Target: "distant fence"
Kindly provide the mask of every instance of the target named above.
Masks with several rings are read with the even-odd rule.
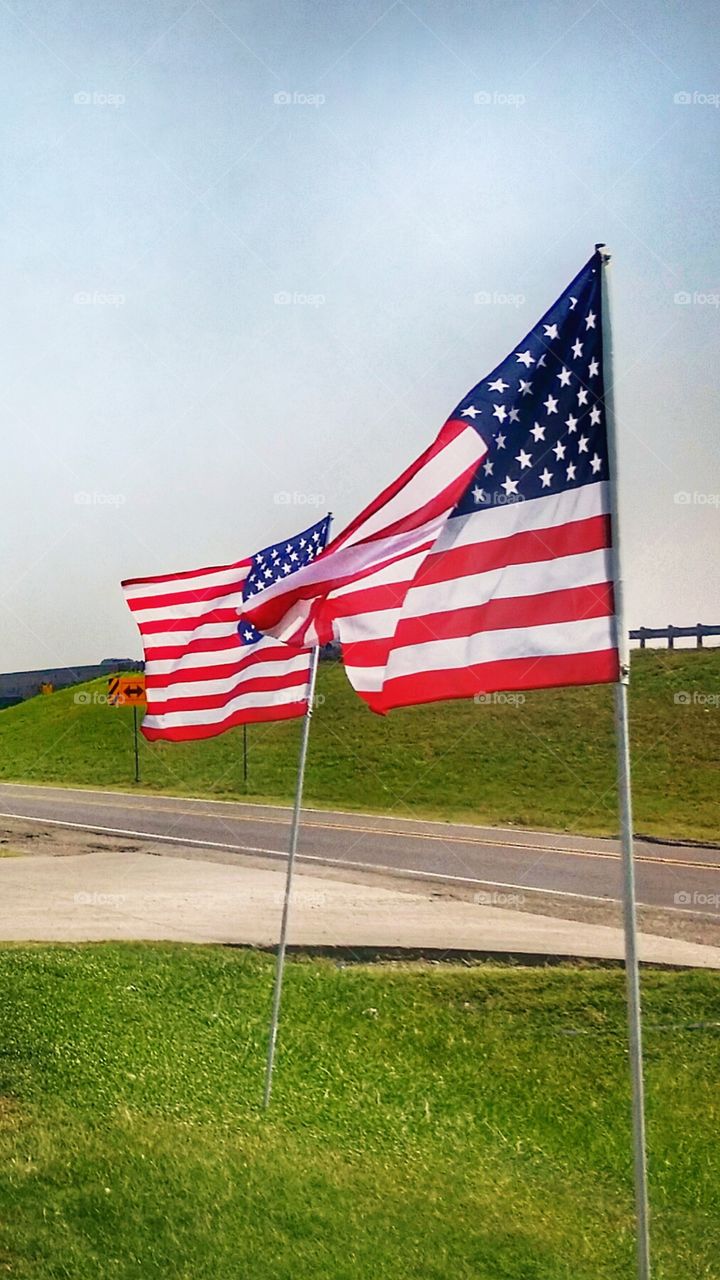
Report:
[[[697,648],[703,648],[703,638],[720,637],[720,626],[710,626],[698,623],[693,626],[681,627],[670,625],[663,628],[653,628],[643,627],[629,632],[630,639],[639,641],[641,648],[645,648],[647,640],[656,639],[667,640],[668,648],[673,649],[675,639],[686,638],[695,638]]]

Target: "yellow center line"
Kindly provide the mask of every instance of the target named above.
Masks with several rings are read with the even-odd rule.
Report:
[[[408,832],[385,828],[303,819],[302,829],[347,831],[351,833],[387,836],[396,839],[426,840],[447,844],[486,846],[515,850],[550,853],[579,857],[620,860],[621,854],[613,851],[587,850],[527,842],[514,842],[482,836],[477,837],[436,833]],[[717,870],[720,874],[720,865],[701,861],[668,858],[649,854],[636,854],[635,862],[693,869]],[[220,817],[215,812],[190,808],[163,806],[158,810],[154,805],[133,803],[130,810],[211,819]],[[224,813],[220,819],[223,824],[230,822],[245,822],[273,825],[290,826],[289,818]],[[107,809],[123,808],[122,804],[97,800],[84,800],[80,803]],[[58,797],[53,798],[53,803],[77,805],[77,801],[70,797]],[[34,815],[23,815],[32,817],[41,823],[44,818]]]

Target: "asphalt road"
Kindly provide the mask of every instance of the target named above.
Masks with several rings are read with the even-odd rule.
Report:
[[[621,896],[621,863],[616,840],[313,810],[304,810],[298,857],[304,861],[361,870],[389,870],[451,884],[489,887],[495,891],[534,890],[594,900],[619,900]],[[105,833],[257,855],[286,856],[291,810],[252,804],[0,783],[0,818],[22,818]],[[720,850],[636,841],[637,899],[642,905],[696,912],[720,917]]]

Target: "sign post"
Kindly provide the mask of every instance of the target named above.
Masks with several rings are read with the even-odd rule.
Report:
[[[108,706],[132,706],[133,712],[134,754],[134,780],[136,784],[140,782],[138,720],[137,709],[139,705],[146,705],[145,679],[143,675],[138,674],[133,676],[112,676],[108,678]]]

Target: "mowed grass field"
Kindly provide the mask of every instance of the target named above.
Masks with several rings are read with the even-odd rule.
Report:
[[[594,833],[617,831],[612,689],[608,686],[540,691],[490,703],[454,702],[397,711],[385,718],[372,715],[351,690],[339,663],[321,663],[319,680],[320,704],[314,717],[305,795],[309,805]],[[720,839],[720,648],[703,652],[650,650],[634,653],[630,697],[636,830],[659,836]],[[104,706],[104,680],[35,699],[0,713],[0,779],[71,785],[133,789],[132,711]],[[176,794],[289,801],[293,794],[300,726],[298,721],[248,727],[249,777],[244,784],[241,728],[200,744],[141,744],[141,789]]]
[[[2,993],[0,1039],[0,1272],[18,1280],[446,1280],[629,1280],[634,1276],[633,1200],[623,973],[618,969],[567,968],[337,967],[329,961],[293,960],[289,962],[274,1097],[268,1116],[259,1109],[273,961],[260,953],[182,946],[104,944],[81,947],[17,946],[0,950]],[[710,1280],[720,1275],[717,1228],[720,1212],[720,1033],[720,980],[716,974],[647,972],[644,976],[650,1182],[655,1280]]]

